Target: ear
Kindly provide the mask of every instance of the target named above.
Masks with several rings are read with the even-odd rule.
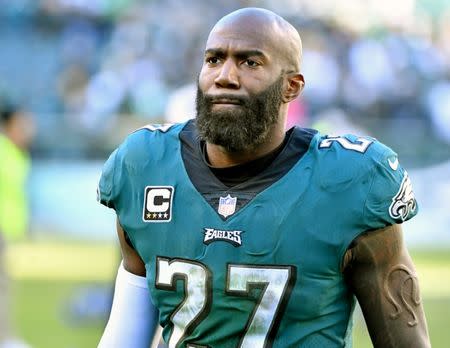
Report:
[[[286,82],[287,84],[282,97],[283,102],[288,103],[297,98],[304,88],[305,82],[303,75],[299,73],[288,73],[286,77]]]

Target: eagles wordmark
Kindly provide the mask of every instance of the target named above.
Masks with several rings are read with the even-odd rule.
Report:
[[[242,241],[241,234],[244,232],[240,230],[219,230],[212,228],[204,228],[204,244],[208,245],[213,242],[218,241],[224,241],[229,243],[236,247],[242,245]]]

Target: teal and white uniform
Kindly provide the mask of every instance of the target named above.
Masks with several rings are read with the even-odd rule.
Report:
[[[115,209],[121,224],[133,246],[145,263],[151,299],[159,311],[159,321],[163,328],[163,336],[169,347],[351,347],[351,321],[355,300],[344,280],[341,270],[343,256],[351,242],[363,232],[402,222],[414,216],[418,209],[407,173],[398,163],[397,154],[373,138],[352,136],[328,137],[311,130],[296,128],[290,130],[284,149],[266,169],[254,177],[232,187],[225,186],[211,172],[203,158],[194,121],[165,127],[148,126],[133,133],[112,154],[106,163],[99,184],[99,201]]]

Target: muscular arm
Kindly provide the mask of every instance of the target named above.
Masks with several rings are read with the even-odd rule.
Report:
[[[344,261],[344,272],[349,285],[357,298],[362,310],[368,329],[374,347],[381,347],[385,348],[394,347],[431,347],[428,335],[426,321],[421,300],[418,281],[414,265],[404,243],[400,225],[394,225],[376,231],[372,231],[357,238],[347,252]]]

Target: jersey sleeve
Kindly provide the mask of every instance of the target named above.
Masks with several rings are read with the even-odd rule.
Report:
[[[97,200],[102,204],[117,211],[121,209],[128,201],[124,198],[135,195],[137,191],[141,189],[136,180],[136,173],[142,171],[142,168],[146,166],[150,159],[148,150],[153,147],[152,142],[157,142],[166,133],[171,129],[172,125],[166,125],[160,126],[150,125],[141,128],[129,134],[119,146],[110,156],[103,166],[97,189]]]
[[[116,149],[110,156],[103,166],[102,172],[99,181],[97,191],[97,201],[106,206],[115,210],[115,206],[114,202],[117,197],[117,191],[116,184],[115,180],[116,168],[118,164],[118,149]]]
[[[407,172],[400,164],[396,153],[384,146],[384,150],[374,165],[371,184],[365,204],[364,209],[364,220],[369,229],[377,229],[389,225],[401,223],[410,219],[418,213],[418,205],[412,188],[412,184]]]

